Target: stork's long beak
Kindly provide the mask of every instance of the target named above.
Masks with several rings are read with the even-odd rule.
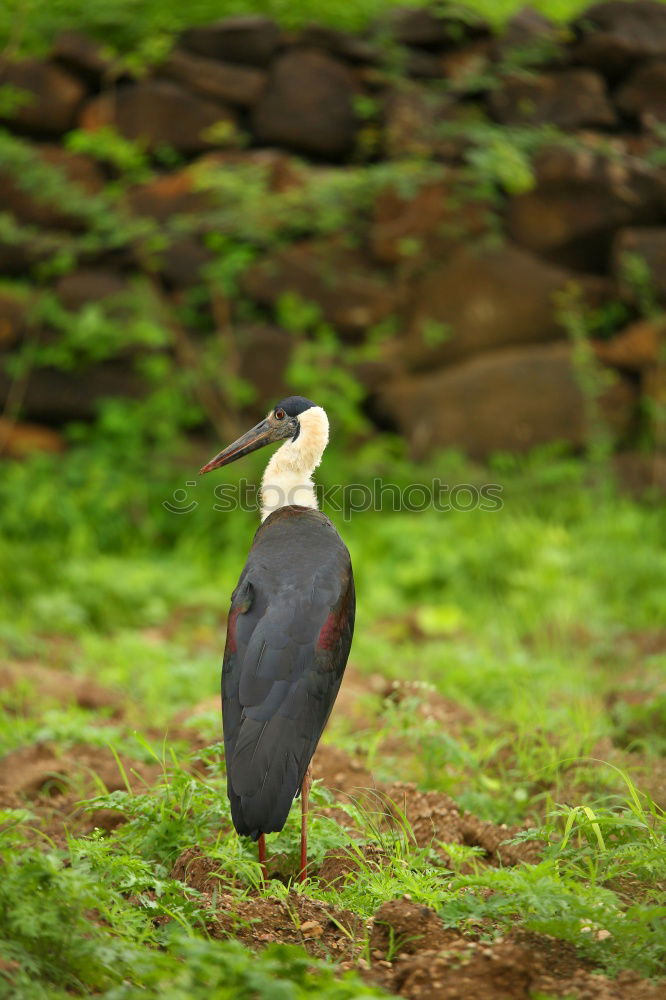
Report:
[[[200,475],[221,467],[230,464],[257,449],[281,439],[282,434],[268,419],[264,419],[229,446],[218,454],[214,458],[201,468]]]

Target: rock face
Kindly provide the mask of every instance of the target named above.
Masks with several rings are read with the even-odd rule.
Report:
[[[633,323],[610,341],[595,340],[593,345],[597,358],[608,365],[629,371],[641,372],[655,368],[662,361],[666,361],[666,322],[662,320],[644,320]]]
[[[137,215],[150,217],[163,222],[173,215],[188,213],[201,213],[212,208],[212,198],[204,191],[196,190],[191,167],[165,175],[160,175],[144,184],[131,188],[127,193],[127,203],[132,212]]]
[[[185,236],[172,241],[160,257],[159,270],[170,286],[181,287],[196,284],[201,278],[203,269],[211,262],[213,256],[197,237]]]
[[[422,370],[460,360],[483,351],[507,345],[555,340],[564,334],[556,319],[555,298],[572,280],[572,274],[548,264],[514,246],[506,244],[500,248],[488,250],[460,249],[428,272],[414,285],[406,327],[406,356],[412,370]],[[600,300],[606,290],[604,283],[594,279],[579,277],[580,283],[593,300]]]
[[[643,60],[648,58],[666,55],[666,7],[655,0],[611,0],[593,6],[584,11],[574,27],[579,39],[574,51],[575,58],[578,62],[595,68],[610,78],[616,78]]]
[[[435,49],[450,45],[458,38],[485,32],[487,28],[483,21],[471,12],[458,13],[453,9],[438,12],[427,8],[412,8],[404,7],[389,12],[388,19],[393,37],[403,45]]]
[[[257,102],[266,84],[266,74],[260,70],[200,57],[175,49],[159,67],[160,74],[185,86],[207,98],[243,107],[250,107]]]
[[[546,148],[538,155],[535,162],[536,186],[533,190],[510,199],[506,213],[507,231],[516,242],[559,264],[588,271],[604,271],[608,267],[610,242],[616,230],[627,225],[654,222],[664,218],[666,213],[666,177],[638,161],[616,161],[587,150],[573,151],[562,148]]]
[[[240,326],[235,332],[235,338],[239,355],[239,375],[250,383],[254,387],[256,395],[251,407],[257,418],[265,416],[267,399],[279,398],[288,392],[288,386],[285,380],[285,373],[289,360],[292,342],[289,333],[274,326],[262,325]]]
[[[27,296],[10,290],[0,288],[0,350],[10,347],[21,335],[25,326],[25,317],[27,306]]]
[[[9,119],[14,126],[44,135],[58,135],[74,127],[77,113],[85,95],[85,88],[79,80],[57,65],[30,59],[15,62],[0,57],[0,86],[8,85],[23,93],[25,100],[18,104]]]
[[[666,122],[666,55],[663,61],[649,62],[639,67],[619,89],[616,95],[616,102],[621,111],[645,126],[650,126],[655,122]]]
[[[423,263],[424,259],[439,257],[449,252],[462,241],[473,240],[489,231],[489,204],[482,199],[467,195],[457,176],[453,175],[451,180],[432,182],[405,196],[394,187],[388,187],[379,194],[374,205],[370,242],[373,256],[382,263],[393,264],[403,261]]]
[[[14,280],[0,286],[0,350],[7,355],[33,334],[49,345],[59,336],[38,301],[42,289],[72,312],[100,302],[121,323],[129,307],[126,292],[137,278],[160,295],[159,315],[176,330],[191,322],[192,358],[213,356],[222,324],[231,377],[249,382],[246,399],[258,414],[283,386],[291,341],[281,327],[306,326],[305,338],[323,321],[353,348],[347,364],[365,390],[367,406],[383,405],[382,426],[397,421],[418,453],[447,443],[479,455],[562,437],[578,447],[584,437],[584,408],[558,316],[558,295],[574,282],[605,339],[592,342],[597,355],[655,401],[665,397],[659,308],[666,307],[666,171],[659,131],[666,120],[666,4],[647,0],[602,2],[582,13],[572,27],[555,25],[530,8],[518,12],[501,35],[454,5],[422,1],[422,6],[392,7],[357,35],[316,24],[288,32],[263,15],[226,18],[182,32],[173,50],[140,75],[80,31],[63,32],[43,59],[12,60],[0,54],[0,85],[8,83],[0,145],[0,269]],[[127,363],[135,351],[119,346],[109,361],[76,372],[37,368],[29,373],[21,416],[51,423],[93,418],[101,395],[140,395],[146,390]],[[621,380],[613,393],[618,424],[625,428],[632,390]],[[182,360],[182,344],[161,348],[172,365]],[[77,126],[87,132],[110,126],[106,136],[66,135]],[[139,148],[113,142],[113,129]],[[0,371],[0,398],[11,382]]]
[[[490,111],[495,119],[503,124],[518,125],[552,123],[565,130],[590,126],[609,127],[616,123],[617,117],[607,95],[605,82],[599,74],[587,69],[570,69],[561,71],[534,75],[513,76],[506,79],[500,87],[491,91],[489,98]]]
[[[116,91],[105,93],[89,102],[83,110],[80,122],[82,128],[93,131],[105,126],[113,126],[127,139],[144,141],[151,148],[167,146],[184,153],[195,153],[210,148],[214,143],[209,134],[209,130],[226,126],[229,133],[233,133],[236,124],[234,114],[228,107],[199,98],[173,83],[155,80],[121,86]]]
[[[437,448],[456,447],[479,460],[495,451],[521,452],[553,440],[565,441],[575,446],[582,446],[586,437],[585,401],[575,374],[570,346],[564,342],[549,345],[496,351],[433,374],[406,378],[386,386],[378,395],[379,410],[395,423],[408,440],[414,456],[418,458]],[[604,411],[610,424],[620,434],[626,432],[630,424],[634,399],[631,386],[620,380],[605,394]]]
[[[243,276],[242,283],[245,291],[253,299],[261,304],[276,305],[285,293],[292,293],[304,301],[315,304],[319,309],[323,318],[343,332],[358,333],[370,328],[392,313],[398,304],[398,292],[379,269],[370,267],[362,254],[333,242],[319,241],[308,241],[293,245],[255,265]]]
[[[65,450],[65,441],[59,433],[50,428],[29,423],[13,422],[0,417],[0,457],[7,457],[20,459],[36,451],[56,453]]]
[[[56,286],[56,290],[61,302],[67,309],[75,311],[89,303],[101,301],[108,298],[117,296],[127,291],[128,282],[121,274],[108,268],[96,267],[90,267],[77,270],[61,276]]]
[[[549,19],[529,5],[522,8],[508,20],[502,33],[496,40],[495,47],[499,53],[509,52],[513,49],[531,44],[535,42],[552,42],[554,48],[560,39],[557,26]]]
[[[53,58],[61,65],[90,84],[99,85],[104,79],[113,77],[118,71],[112,60],[106,56],[101,45],[85,35],[75,30],[65,30],[56,38],[53,49]]]
[[[71,420],[89,420],[95,417],[99,399],[114,396],[140,396],[145,387],[125,366],[118,363],[101,365],[86,370],[83,376],[81,372],[61,371],[48,368],[32,370],[29,374],[22,402],[23,409],[33,420],[59,425]],[[5,399],[12,383],[11,378],[0,369],[0,398]]]
[[[446,159],[450,146],[445,138],[438,133],[438,125],[459,120],[459,109],[448,96],[425,94],[417,86],[403,87],[389,91],[384,104],[384,152],[389,159],[398,159],[406,157]]]
[[[343,64],[323,53],[313,50],[295,50],[279,58],[274,65],[266,90],[254,109],[252,120],[254,133],[261,143],[280,145],[295,151],[331,160],[343,159],[351,153],[355,142],[356,124],[354,112],[354,83],[350,72]]]
[[[260,16],[239,16],[222,20],[205,26],[192,28],[184,32],[180,40],[183,47],[199,55],[244,65],[263,67],[270,62],[280,45],[281,37],[279,28],[271,19]]]

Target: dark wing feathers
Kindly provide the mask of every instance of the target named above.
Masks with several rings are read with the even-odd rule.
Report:
[[[239,833],[254,837],[282,829],[334,703],[350,650],[354,616],[354,590],[349,554],[330,521],[317,511],[287,506],[271,515],[259,530],[245,568],[232,599],[222,675],[223,717],[229,795],[234,824]],[[328,641],[319,642],[325,629]]]

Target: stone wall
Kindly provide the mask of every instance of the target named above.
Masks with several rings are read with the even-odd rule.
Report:
[[[592,348],[613,373],[598,402],[620,443],[629,443],[639,430],[641,397],[663,402],[661,309],[666,301],[666,5],[649,1],[599,3],[568,28],[557,27],[527,8],[497,38],[479,19],[419,10],[399,12],[359,37],[317,26],[291,35],[263,17],[234,18],[186,30],[164,61],[139,77],[106,56],[99,44],[72,31],[60,36],[47,59],[0,60],[0,85],[20,96],[4,121],[8,132],[21,141],[0,168],[0,268],[11,281],[0,286],[0,391],[5,398],[4,449],[16,455],[33,447],[60,447],[59,438],[48,430],[73,419],[91,419],[102,396],[143,394],[146,386],[123,350],[97,361],[89,349],[83,369],[59,363],[12,366],[28,342],[57,340],[57,325],[35,304],[46,290],[72,313],[94,303],[119,301],[138,275],[146,276],[170,327],[180,326],[168,350],[195,362],[206,338],[231,337],[233,373],[253,383],[258,411],[282,392],[291,340],[278,321],[285,292],[313,304],[346,344],[357,345],[390,320],[394,331],[371,358],[353,366],[365,389],[367,410],[380,425],[403,431],[417,456],[437,446],[457,446],[480,458],[497,449],[520,450],[561,438],[579,447],[587,437],[586,403],[562,317],[562,292],[591,318]],[[257,170],[281,217],[273,242],[247,229],[253,251],[232,292],[217,282],[210,263],[230,252],[216,241],[229,216],[219,198],[219,177]],[[340,227],[309,224],[296,194],[344,175],[370,177],[364,205]],[[144,147],[152,168],[146,180],[121,168],[117,159],[79,151],[87,134],[120,135]],[[205,321],[194,332],[177,319],[199,285],[206,288]]]

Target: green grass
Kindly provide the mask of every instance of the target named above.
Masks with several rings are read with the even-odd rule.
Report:
[[[663,750],[663,645],[648,642],[665,613],[665,508],[619,495],[606,473],[552,451],[523,460],[498,459],[485,473],[449,453],[415,469],[392,446],[373,443],[350,454],[331,453],[323,467],[324,481],[370,481],[378,474],[396,481],[497,482],[503,486],[503,508],[495,512],[359,513],[337,522],[352,551],[360,602],[352,665],[362,675],[424,682],[400,702],[366,695],[371,727],[363,732],[343,716],[335,717],[326,738],[363,757],[380,781],[406,780],[452,795],[460,805],[495,823],[526,823],[545,846],[540,862],[495,870],[477,864],[475,850],[457,847],[457,870],[444,869],[435,846],[417,848],[407,821],[389,829],[367,805],[349,806],[352,834],[315,809],[311,835],[314,868],[330,847],[349,852],[359,872],[327,891],[313,879],[300,891],[369,919],[382,903],[406,894],[438,911],[444,923],[491,937],[519,925],[569,941],[600,969],[612,975],[625,968],[656,976],[666,960],[662,887],[666,876],[663,813],[640,788],[647,769]],[[5,464],[0,490],[2,512],[0,634],[7,662],[37,661],[109,685],[126,696],[128,710],[120,720],[46,699],[30,682],[3,697],[8,710],[0,718],[1,752],[44,741],[75,753],[78,744],[113,748],[135,760],[159,760],[164,777],[152,788],[103,792],[88,807],[120,809],[129,820],[110,835],[70,836],[66,850],[30,832],[39,827],[35,816],[6,810],[0,830],[15,863],[0,889],[1,949],[15,997],[64,996],[67,989],[115,997],[199,997],[212,975],[217,996],[269,995],[268,981],[284,982],[284,996],[371,996],[370,990],[306,959],[302,950],[272,947],[257,962],[239,943],[210,940],[199,895],[168,876],[176,857],[196,845],[217,861],[227,892],[284,896],[281,882],[261,891],[255,852],[231,832],[218,750],[218,709],[194,707],[216,696],[227,603],[255,527],[253,512],[221,514],[213,509],[215,484],[205,480],[194,489],[199,506],[189,514],[173,514],[161,506],[198,466],[200,456],[182,455],[175,466],[154,455],[153,470],[129,456],[126,465],[96,449],[75,448],[68,456]],[[160,736],[178,712],[212,744],[197,772],[190,771],[185,739]],[[434,694],[445,696],[466,711],[465,723],[450,731],[425,711]],[[295,871],[298,816],[295,808],[284,832],[271,840],[271,851]],[[380,843],[385,862],[367,859],[362,843]],[[242,470],[250,479],[258,473],[259,460]],[[328,792],[315,790],[315,804],[326,805]],[[223,474],[232,483],[239,466]]]
[[[232,15],[266,13],[291,30],[315,22],[353,31],[361,30],[388,10],[401,6],[428,6],[426,0],[337,0],[298,0],[297,4],[284,0],[225,0],[222,4],[213,0],[195,0],[186,6],[171,0],[92,0],[84,5],[78,0],[52,0],[47,4],[26,0],[6,0],[0,11],[0,44],[28,52],[46,52],[58,32],[69,29],[83,30],[122,53],[141,53],[142,57],[149,60],[159,57],[175,34],[187,27]],[[524,5],[521,0],[469,0],[457,6],[480,15],[498,29]],[[590,4],[582,0],[537,0],[531,5],[557,22],[567,22]]]

